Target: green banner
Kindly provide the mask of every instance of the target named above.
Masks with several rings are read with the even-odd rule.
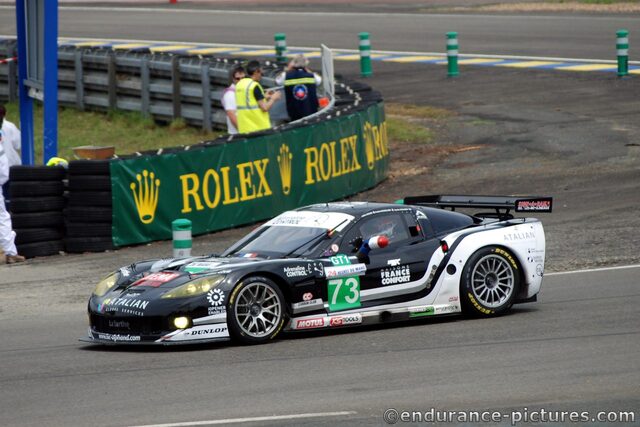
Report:
[[[192,221],[194,235],[250,223],[270,218],[284,211],[305,205],[339,199],[372,187],[385,178],[388,170],[389,154],[383,103],[376,103],[361,111],[333,118],[324,122],[268,135],[202,148],[172,153],[112,161],[110,165],[113,203],[113,243],[118,246],[172,238],[171,222],[178,218],[186,218]]]

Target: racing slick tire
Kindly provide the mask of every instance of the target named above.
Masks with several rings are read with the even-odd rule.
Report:
[[[112,207],[93,207],[71,206],[66,213],[66,217],[69,222],[105,223],[112,221]]]
[[[71,222],[66,222],[66,231],[67,237],[112,237],[112,226],[111,222],[99,223]]]
[[[62,240],[52,240],[54,241],[49,241],[29,243],[25,244],[17,245],[18,253],[26,257],[27,258],[31,258],[43,256],[57,255],[60,252],[64,251],[64,245]]]
[[[17,229],[16,227],[15,231],[16,235],[15,240],[15,245],[22,245],[32,243],[47,241],[53,241],[62,240],[63,236],[62,230],[58,228],[27,228]]]
[[[66,178],[66,170],[61,167],[41,166],[15,165],[10,168],[10,181],[60,181]]]
[[[111,178],[107,175],[71,175],[69,181],[69,191],[96,191],[98,192],[103,191],[111,191]]]
[[[51,197],[16,197],[11,199],[11,213],[15,214],[24,213],[30,213],[46,211],[62,211],[65,205],[65,198],[61,196],[55,196]]]
[[[102,192],[92,191],[74,191],[69,194],[69,205],[73,207],[82,206],[88,206],[93,207],[102,206],[111,208],[112,204],[112,193],[109,191]]]
[[[102,252],[115,249],[111,237],[83,237],[79,238],[71,237],[67,237],[64,241],[66,251],[70,253],[98,252]]]
[[[242,280],[232,291],[227,303],[227,319],[230,336],[235,341],[242,344],[263,344],[275,338],[283,328],[287,317],[285,299],[279,287],[271,280],[265,277],[254,276]]]
[[[521,278],[520,268],[516,259],[508,250],[495,246],[490,246],[479,249],[471,256],[463,269],[460,287],[460,296],[464,313],[480,317],[489,317],[503,314],[510,309],[519,291]]]
[[[47,228],[62,227],[64,223],[63,219],[63,215],[61,211],[46,211],[44,212],[37,212],[14,214],[11,215],[12,226],[17,229],[24,228]]]
[[[74,175],[110,175],[110,160],[89,160],[81,159],[69,162],[69,174]]]
[[[64,185],[62,181],[10,181],[10,193],[12,198],[23,197],[54,196],[61,196],[64,191]]]

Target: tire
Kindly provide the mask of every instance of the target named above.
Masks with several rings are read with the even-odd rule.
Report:
[[[112,225],[110,222],[106,223],[98,223],[70,222],[66,224],[66,235],[69,237],[112,237]]]
[[[112,207],[112,193],[109,191],[74,191],[69,193],[69,206],[95,206]]]
[[[30,197],[39,196],[62,196],[64,189],[63,181],[10,181],[10,193],[12,198]]]
[[[510,309],[520,289],[521,271],[515,257],[508,250],[494,246],[489,246],[476,251],[468,260],[463,270],[460,288],[460,296],[464,313],[481,317],[489,317],[503,314]]]
[[[63,223],[63,213],[60,211],[51,211],[47,212],[27,213],[14,214],[11,217],[13,229],[32,228],[49,228],[62,227]]]
[[[19,197],[11,199],[11,211],[13,214],[49,211],[62,211],[65,206],[65,201],[64,197],[58,196],[52,197]]]
[[[65,245],[66,251],[72,253],[95,252],[102,252],[115,249],[111,237],[93,237],[71,238],[69,237],[65,239]]]
[[[67,170],[59,166],[37,166],[15,165],[10,168],[10,172],[9,181],[60,181],[65,179]]]
[[[110,223],[112,220],[112,209],[109,207],[70,207],[66,213],[67,222],[74,223],[82,222],[89,223]]]
[[[61,240],[63,237],[63,233],[61,229],[57,228],[26,228],[22,229],[15,229],[16,236],[15,241],[15,245],[22,245],[30,243],[41,242],[56,240]]]
[[[69,190],[72,191],[111,191],[111,181],[110,176],[90,175],[71,175],[69,181]]]
[[[231,338],[235,341],[244,344],[263,344],[275,338],[283,328],[287,316],[285,299],[279,287],[270,279],[258,276],[253,276],[242,281],[232,290],[227,303],[227,321]],[[268,296],[262,298],[262,302],[254,307],[262,311],[257,314],[252,314],[243,310],[243,304],[253,304],[254,291],[258,291],[258,297],[264,292]],[[265,300],[273,313],[265,316],[264,305]]]
[[[69,175],[110,175],[110,169],[108,160],[75,160],[70,162],[69,163]]]
[[[21,245],[17,245],[17,249],[19,254],[28,258],[32,258],[42,256],[57,255],[59,252],[64,251],[64,245],[62,240],[56,240],[52,241],[47,241],[43,242],[31,243]]]

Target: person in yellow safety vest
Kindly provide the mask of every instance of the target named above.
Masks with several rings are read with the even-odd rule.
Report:
[[[262,76],[262,70],[259,61],[250,61],[246,68],[248,76],[236,83],[236,111],[239,133],[248,133],[271,128],[271,124],[268,112],[277,100],[281,98],[282,94],[277,91],[267,91],[266,94],[259,82]]]

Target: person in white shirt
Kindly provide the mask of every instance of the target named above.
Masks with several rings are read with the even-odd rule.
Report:
[[[0,138],[2,142],[1,145],[6,155],[9,167],[22,164],[20,152],[21,146],[21,134],[19,129],[11,122],[6,119],[6,108],[0,104]],[[8,181],[3,187],[5,198],[9,200],[8,187]]]
[[[2,143],[4,150],[9,162],[9,167],[22,164],[20,155],[21,143],[21,133],[14,123],[13,123],[5,119],[6,111],[4,106],[0,104],[0,128],[2,132]]]
[[[237,109],[235,89],[235,84],[239,81],[244,78],[246,74],[244,68],[241,66],[235,66],[230,73],[230,86],[224,90],[221,102],[226,114],[227,129],[229,134],[238,134],[238,129],[237,117],[236,113]]]
[[[16,235],[12,228],[11,218],[5,207],[4,198],[1,186],[8,180],[9,172],[9,163],[8,158],[4,150],[4,143],[0,142],[0,249],[4,254],[6,261],[6,263],[11,264],[25,261],[25,258],[17,253],[17,249],[15,245],[15,237]]]

